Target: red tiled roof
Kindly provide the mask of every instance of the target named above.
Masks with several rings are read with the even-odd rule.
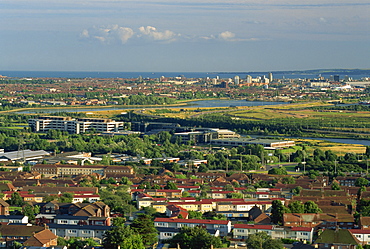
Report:
[[[273,225],[263,225],[247,224],[234,224],[234,228],[238,228],[253,229],[258,229],[271,230],[273,229]]]
[[[353,234],[370,234],[370,230],[364,229],[347,229]]]
[[[184,200],[196,200],[196,198],[192,197],[182,197],[179,199]]]
[[[187,223],[204,224],[219,224],[226,225],[230,223],[230,221],[220,220],[212,220],[194,219],[180,219],[162,218],[157,218],[153,221],[156,222],[162,222],[179,223]]]
[[[151,200],[156,201],[167,201],[167,198],[154,198]]]
[[[197,205],[208,204],[212,204],[212,201],[211,200],[203,199],[205,200],[190,202],[168,202],[175,205]]]
[[[312,231],[313,228],[307,227],[291,227],[291,230],[294,231],[310,231],[308,232]]]

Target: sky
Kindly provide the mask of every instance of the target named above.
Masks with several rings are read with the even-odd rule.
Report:
[[[129,72],[236,72],[348,68],[370,68],[370,0],[364,0],[193,0],[23,0],[0,0],[0,70],[41,71],[106,71]]]

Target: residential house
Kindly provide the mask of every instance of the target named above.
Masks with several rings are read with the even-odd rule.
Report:
[[[205,229],[210,229],[219,230],[220,232],[220,236],[224,236],[228,235],[231,231],[232,227],[230,221],[220,220],[211,220],[189,219],[183,219],[161,218],[157,218],[154,220],[154,224],[156,228],[175,228],[179,229],[186,226],[189,227],[194,227],[199,226],[207,228]]]
[[[28,224],[29,220],[28,216],[22,215],[0,215],[0,222],[3,223],[7,223],[7,224],[11,223],[24,224]]]
[[[359,228],[362,229],[370,229],[370,217],[365,217],[361,216],[359,220]]]
[[[314,228],[296,227],[285,227],[273,225],[266,225],[244,224],[234,224],[233,235],[233,239],[247,239],[249,235],[258,233],[259,232],[265,232],[269,235],[274,239],[292,239],[301,241],[305,241],[311,243],[313,239],[314,232]]]
[[[167,205],[166,210],[166,216],[170,218],[178,218],[187,219],[189,214],[187,210],[179,206],[174,204],[169,204],[171,205]]]
[[[41,231],[34,234],[28,239],[23,243],[23,246],[34,246],[45,247],[56,246],[57,244],[57,236],[49,230],[47,229],[45,229]]]
[[[38,214],[36,217],[36,223],[41,225],[42,224],[49,224],[51,223],[65,225],[83,225],[110,226],[111,224],[111,218],[109,217],[84,216],[59,215],[55,214]]]
[[[165,227],[158,227],[156,228],[159,234],[158,238],[159,238],[160,241],[170,239],[174,236],[180,232],[180,230],[179,228]],[[220,236],[220,231],[217,229],[206,229],[209,234],[216,237]]]
[[[350,231],[351,230],[343,229],[325,229],[319,236],[315,241],[313,245],[314,245],[315,248],[319,248],[340,249],[355,249],[360,242]]]
[[[59,214],[63,215],[82,216],[105,217],[110,217],[110,210],[109,206],[102,202],[88,203],[57,203],[56,201],[52,201],[52,202],[36,204],[36,205],[40,206],[40,214]]]
[[[366,229],[349,229],[349,232],[363,245],[365,245],[370,244],[370,230]]]
[[[0,199],[0,215],[9,215],[9,207],[10,205],[2,199]]]
[[[68,239],[72,237],[79,237],[85,239],[90,238],[102,240],[104,235],[105,231],[111,229],[111,227],[109,226],[84,225],[83,226],[73,225],[66,225],[51,223],[52,224],[48,224],[50,230],[56,235],[63,238]]]
[[[0,228],[0,237],[4,242],[5,240],[5,246],[7,247],[11,247],[13,246],[13,242],[16,241],[22,243],[28,239],[34,234],[39,232],[45,229],[44,227],[40,226],[35,226],[23,224],[22,225],[18,224],[9,224],[7,225],[1,225]]]
[[[295,226],[308,227],[312,227],[316,229],[333,229],[338,227],[344,229],[351,229],[355,228],[354,217],[350,214],[343,214],[313,213],[306,213],[302,214],[294,213],[285,213],[283,216],[283,222],[284,226]]]

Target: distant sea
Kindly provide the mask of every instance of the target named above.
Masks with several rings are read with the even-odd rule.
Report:
[[[161,76],[168,77],[172,77],[183,76],[187,78],[215,78],[219,75],[219,78],[233,78],[237,76],[244,79],[248,74],[255,78],[259,76],[268,76],[268,72],[105,72],[83,71],[0,71],[0,75],[9,77],[22,78],[136,78],[140,77],[147,78],[160,78]],[[304,79],[307,78],[317,78],[319,74],[307,73],[307,74],[287,72],[273,72],[273,77],[277,79],[287,78],[285,79],[298,78]],[[347,73],[339,73],[329,72],[330,73],[321,73],[321,75],[328,79],[331,75],[338,74],[342,80]],[[363,77],[370,77],[370,75],[361,73],[348,75],[354,79],[359,79]]]

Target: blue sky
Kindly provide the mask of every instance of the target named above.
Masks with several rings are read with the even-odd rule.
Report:
[[[0,70],[81,71],[203,71],[262,71],[328,68],[370,68],[370,0],[312,0],[308,1],[290,0],[150,0],[143,1],[103,0],[0,0]]]

